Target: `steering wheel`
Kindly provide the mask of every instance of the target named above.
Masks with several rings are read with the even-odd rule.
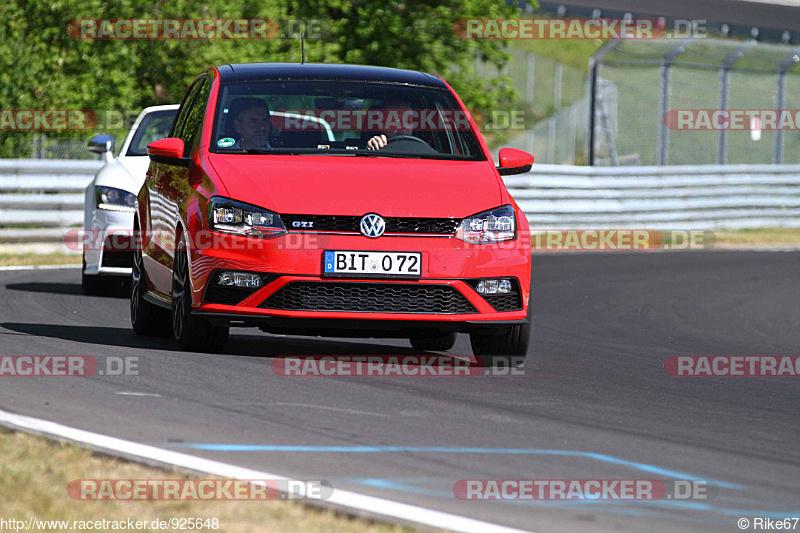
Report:
[[[422,139],[411,135],[395,135],[387,138],[387,144],[397,141],[412,141],[421,143],[429,147],[431,146],[428,143]]]

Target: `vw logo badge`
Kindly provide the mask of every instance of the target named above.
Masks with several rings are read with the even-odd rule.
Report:
[[[362,217],[360,224],[360,230],[363,235],[370,238],[376,238],[382,236],[385,231],[385,221],[379,214],[371,213]]]

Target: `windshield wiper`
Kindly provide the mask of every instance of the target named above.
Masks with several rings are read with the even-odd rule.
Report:
[[[237,149],[217,150],[217,153],[232,154],[248,154],[271,155],[301,155],[306,152],[292,151],[283,151],[283,149],[273,149],[265,148],[261,149],[247,148],[248,149],[241,148]]]
[[[372,157],[395,158],[414,158],[418,159],[423,158],[418,155],[398,153],[392,152],[385,152],[381,153],[380,151],[372,150],[367,151],[365,150],[361,150],[352,152],[354,156],[359,157]]]

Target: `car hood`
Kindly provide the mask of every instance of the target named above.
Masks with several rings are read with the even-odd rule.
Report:
[[[140,189],[145,179],[145,175],[149,167],[150,159],[148,156],[123,156],[117,158],[103,167],[97,177],[95,185],[99,185],[119,188],[136,194]]]
[[[502,204],[505,200],[502,186],[490,162],[360,157],[218,154],[209,154],[209,160],[231,198],[263,207],[283,214],[358,215],[373,212],[386,216],[443,217],[464,217]]]

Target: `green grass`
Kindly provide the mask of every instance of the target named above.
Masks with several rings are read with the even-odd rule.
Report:
[[[714,231],[716,239],[716,246],[729,247],[774,246],[800,246],[800,228],[757,228],[753,229],[729,230],[718,230]]]
[[[44,254],[27,253],[23,254],[0,254],[0,266],[4,266],[59,265],[73,264],[80,265],[82,259],[80,254],[66,254],[58,253]]]
[[[305,531],[316,532],[379,533],[399,533],[411,530],[342,516],[332,512],[304,506],[297,502],[285,501],[146,501],[139,500],[95,501],[72,500],[66,491],[70,481],[82,479],[188,479],[187,475],[148,467],[103,456],[94,455],[86,449],[20,433],[12,433],[0,427],[0,454],[3,458],[3,467],[0,471],[0,499],[3,503],[3,519],[27,520],[31,518],[44,520],[89,521],[101,520],[114,521],[146,521],[150,523],[155,519],[188,518],[219,519],[219,529],[203,529],[220,533],[249,533],[255,531],[286,532]]]
[[[509,48],[525,53],[530,51],[537,56],[547,58],[561,63],[585,74],[588,72],[589,59],[602,45],[604,41],[590,40],[515,40],[510,42]]]

